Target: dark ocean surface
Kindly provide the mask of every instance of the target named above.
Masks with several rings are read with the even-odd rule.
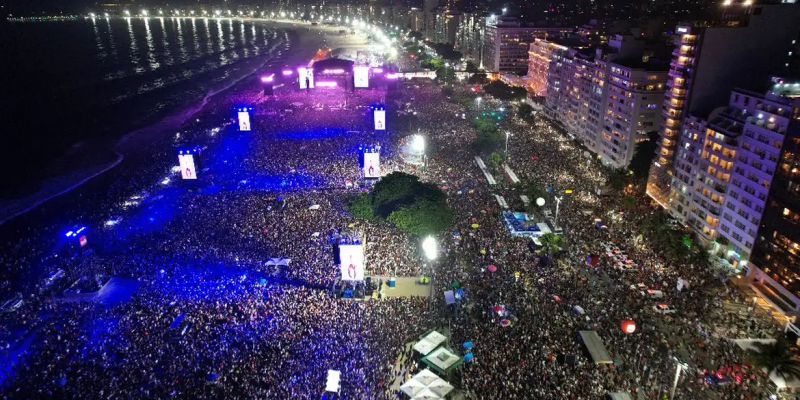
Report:
[[[64,168],[88,166],[113,159],[111,152],[97,149],[110,149],[124,134],[148,125],[182,108],[202,101],[205,96],[281,54],[289,37],[288,31],[262,22],[196,18],[102,18],[56,22],[17,22],[0,24],[0,138],[0,198],[11,198],[36,191],[45,179],[60,174]]]

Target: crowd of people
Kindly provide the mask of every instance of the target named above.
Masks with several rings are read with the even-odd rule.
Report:
[[[320,397],[328,369],[341,370],[343,399],[395,399],[401,396],[396,385],[420,369],[407,345],[430,329],[445,327],[456,352],[466,340],[474,343],[474,358],[448,379],[469,399],[598,399],[609,391],[625,391],[650,400],[669,388],[678,358],[690,365],[678,391],[689,398],[752,399],[764,388],[764,376],[749,370],[740,382],[724,386],[709,384],[705,376],[742,364],[741,355],[727,338],[749,335],[775,335],[775,327],[758,319],[733,317],[719,304],[743,302],[734,289],[718,276],[689,264],[667,265],[656,243],[636,242],[637,224],[650,209],[644,204],[615,224],[607,212],[620,212],[616,200],[595,195],[608,177],[563,133],[541,118],[529,123],[510,116],[503,124],[512,133],[507,162],[521,181],[575,191],[561,206],[558,223],[564,230],[566,249],[551,263],[530,250],[528,241],[508,235],[495,194],[502,195],[514,208],[521,208],[521,189],[495,170],[498,185],[490,186],[474,162],[472,118],[482,110],[448,101],[438,85],[428,80],[412,80],[393,92],[377,89],[356,92],[280,90],[269,98],[252,90],[223,98],[214,110],[179,132],[169,150],[162,149],[123,179],[115,180],[99,197],[116,199],[103,203],[88,193],[84,223],[90,224],[86,248],[71,240],[41,240],[66,221],[47,221],[47,229],[18,228],[0,253],[5,267],[0,293],[8,295],[25,286],[23,306],[0,317],[0,349],[6,378],[0,382],[0,398],[98,398],[287,399]],[[408,171],[443,188],[456,215],[455,227],[438,237],[442,255],[435,262],[424,264],[415,239],[382,222],[356,220],[347,211],[348,200],[369,188],[358,167],[358,145],[381,145],[381,172]],[[368,275],[379,277],[433,275],[434,290],[431,298],[384,298],[367,301],[342,300],[330,289],[340,278],[334,255],[337,237],[362,237],[366,244]],[[132,277],[139,287],[130,299],[114,306],[63,296],[61,289],[88,275],[101,285],[111,277]],[[174,146],[201,145],[197,183],[163,179],[162,173],[174,163]],[[419,132],[427,138],[428,161],[425,169],[403,163],[399,144],[407,135]],[[595,330],[613,356],[613,365],[594,365],[578,337],[579,330]],[[608,257],[588,268],[586,255],[601,254],[610,242],[638,264],[635,272],[616,269]],[[237,132],[228,115],[235,104],[254,104],[253,132]],[[368,106],[388,101],[388,133],[371,131]],[[676,314],[661,315],[640,288],[659,289]],[[466,295],[455,307],[445,307],[441,291],[456,281]],[[392,130],[392,117],[401,112],[408,117],[403,131]],[[628,336],[619,328],[622,320],[635,320],[638,329]],[[60,268],[66,273],[55,285],[42,279]],[[501,306],[513,323],[500,324],[495,311]],[[288,265],[267,265],[270,258],[288,259]],[[608,229],[597,229],[595,218],[607,220]],[[500,106],[488,100],[477,107]]]

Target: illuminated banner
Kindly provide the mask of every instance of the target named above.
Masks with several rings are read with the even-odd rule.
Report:
[[[380,153],[376,152],[364,152],[364,160],[363,173],[365,178],[380,178],[381,175],[380,170]]]
[[[374,130],[386,130],[386,113],[385,109],[374,109]]]
[[[341,279],[345,281],[360,281],[364,280],[364,260],[363,245],[359,244],[350,244],[346,245],[339,245],[339,250]]]
[[[192,154],[179,154],[179,160],[180,168],[182,179],[197,179],[194,160]]]
[[[240,110],[238,113],[238,117],[239,129],[241,131],[251,131],[251,124],[249,111],[244,111]]]
[[[314,88],[314,80],[313,69],[303,67],[298,68],[298,73],[299,85],[300,89],[309,89]]]
[[[369,67],[365,66],[355,66],[353,70],[354,74],[354,88],[369,88]]]

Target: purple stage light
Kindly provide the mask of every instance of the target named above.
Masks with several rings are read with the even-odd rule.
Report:
[[[333,81],[318,81],[320,82],[316,82],[316,86],[319,87],[332,88],[337,87],[337,82]]]
[[[379,67],[377,68],[373,68],[372,71],[377,74],[380,74],[384,72],[383,70],[384,69]]]
[[[270,74],[270,75],[261,77],[261,82],[266,83],[272,83],[274,79],[274,74]]]
[[[282,72],[283,76],[291,76],[293,73],[294,72],[290,69],[283,69]]]
[[[344,69],[325,69],[321,72],[324,74],[329,75],[338,74],[342,74],[345,72]]]
[[[390,79],[394,80],[399,79],[399,74],[395,73],[388,73],[384,76],[388,79]]]

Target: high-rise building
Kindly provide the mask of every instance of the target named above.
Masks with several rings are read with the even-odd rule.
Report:
[[[731,90],[737,87],[757,87],[784,68],[787,51],[797,37],[800,4],[781,4],[758,6],[746,2],[738,6],[736,13],[726,13],[724,20],[711,25],[696,26],[687,24],[678,26],[675,31],[675,46],[669,72],[668,89],[662,110],[665,120],[660,136],[659,147],[648,179],[647,192],[652,198],[675,215],[681,212],[674,203],[681,194],[674,188],[675,160],[680,136],[684,129],[684,121],[690,116],[705,118],[716,107],[726,102]]]
[[[465,58],[471,60],[479,65],[482,58],[483,41],[482,40],[484,32],[486,19],[486,13],[480,10],[476,10],[471,12],[466,12],[462,14],[458,25],[454,47],[457,51],[461,52]]]
[[[454,45],[459,25],[462,17],[462,13],[449,9],[440,8],[437,9],[436,16],[434,42],[439,43],[444,43]]]
[[[529,49],[528,90],[536,97],[545,98],[547,94],[548,83],[550,82],[551,68],[555,69],[552,63],[555,54],[566,54],[569,48],[554,41],[542,39],[536,39],[530,45]],[[555,70],[551,71],[555,74]]]
[[[528,53],[530,44],[537,38],[558,37],[571,32],[572,28],[547,28],[526,26],[514,17],[491,16],[487,19],[483,39],[482,64],[487,71],[498,72],[518,73],[523,74],[528,70]]]
[[[685,119],[682,132],[678,139],[673,188],[678,194],[674,200],[674,214],[731,267],[739,269],[747,266],[759,233],[759,227],[767,205],[771,200],[771,189],[777,185],[773,182],[779,167],[785,142],[800,134],[797,118],[800,114],[800,98],[794,98],[774,89],[760,93],[737,88],[730,95],[728,105],[714,110],[708,118],[690,117]],[[772,193],[779,193],[784,189],[776,188]]]
[[[435,34],[435,22],[436,16],[435,11],[439,4],[439,0],[423,0],[423,8],[422,8],[424,23],[424,27],[422,32],[425,39],[432,40]]]
[[[604,164],[617,168],[626,167],[632,159],[637,141],[647,133],[658,130],[662,117],[657,108],[663,99],[667,74],[665,65],[653,61],[643,62],[644,47],[642,42],[625,35],[615,35],[607,47],[590,48],[583,44],[573,42],[538,39],[531,45],[528,77],[530,90],[544,101],[544,113],[551,119],[563,125],[567,132],[583,143],[588,149],[597,154]]]
[[[750,276],[753,288],[762,294],[767,300],[784,313],[793,316],[800,315],[800,125],[800,80],[792,82],[788,81],[777,81],[772,89],[773,94],[789,100],[780,104],[763,104],[759,112],[763,113],[762,126],[773,126],[780,130],[785,127],[784,138],[779,158],[770,164],[775,166],[773,179],[750,262]],[[757,153],[754,162],[761,162],[761,156]],[[770,141],[771,135],[764,138]]]
[[[639,58],[616,59],[608,63],[607,74],[606,103],[602,135],[594,135],[601,143],[598,153],[603,163],[614,168],[624,168],[629,164],[635,152],[636,143],[647,138],[646,134],[658,130],[663,119],[658,107],[663,100],[666,86],[667,70],[665,65],[655,62],[644,62]]]

